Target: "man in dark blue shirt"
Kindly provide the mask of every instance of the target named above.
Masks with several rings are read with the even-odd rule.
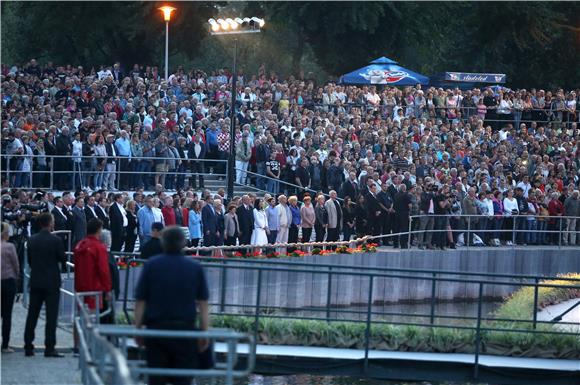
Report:
[[[137,328],[146,327],[150,329],[181,330],[207,330],[209,326],[209,312],[208,302],[209,294],[205,274],[200,264],[192,259],[184,256],[182,251],[186,244],[184,233],[179,227],[171,226],[163,231],[161,241],[164,253],[151,259],[145,264],[137,286],[135,314],[135,324]],[[198,353],[205,351],[209,344],[208,339],[199,339],[196,343],[189,339],[148,338],[145,342],[147,365],[152,368],[177,368],[184,369],[198,367]],[[175,385],[190,384],[192,379],[185,377],[166,378],[152,375],[149,380],[152,385],[171,383]],[[199,308],[199,322],[197,321]]]

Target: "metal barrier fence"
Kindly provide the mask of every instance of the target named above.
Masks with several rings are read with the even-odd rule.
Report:
[[[95,303],[99,304],[102,296],[101,292],[86,292],[75,294],[75,306],[78,310],[78,314],[75,318],[75,324],[79,339],[79,366],[83,385],[100,385],[104,384],[121,385],[135,385],[142,382],[143,377],[154,376],[224,378],[226,385],[233,385],[234,378],[244,377],[250,374],[255,364],[255,345],[254,338],[250,335],[222,329],[216,329],[208,331],[186,331],[143,329],[137,329],[133,327],[100,324],[99,319],[107,312],[100,312],[97,305],[95,311],[90,311],[84,300],[89,297],[94,297]],[[225,356],[225,361],[218,361],[218,356],[213,352],[214,369],[160,368],[150,368],[144,367],[144,361],[139,359],[131,359],[129,353],[130,338],[136,337],[163,339],[167,338],[176,339],[207,339],[214,345],[223,341],[226,347]],[[246,344],[249,352],[244,369],[236,369],[238,362],[238,347],[240,343]]]
[[[507,216],[487,215],[480,215],[426,214],[410,216],[408,231],[408,245],[411,245],[413,235],[420,235],[421,239],[418,243],[425,242],[426,234],[437,235],[445,237],[449,234],[454,240],[459,234],[464,234],[464,243],[467,248],[474,245],[475,235],[486,245],[485,240],[504,238],[510,246],[533,244],[549,244],[561,247],[565,245],[580,246],[580,217],[568,216],[543,216],[531,214],[521,214]]]
[[[286,261],[202,258],[203,264],[207,271],[216,270],[219,274],[219,293],[211,301],[213,314],[237,317],[250,317],[254,337],[258,337],[260,319],[305,320],[332,322],[351,322],[364,324],[364,335],[365,367],[368,366],[372,326],[385,324],[435,329],[455,329],[474,332],[474,361],[476,378],[483,334],[493,332],[528,334],[534,337],[544,335],[578,336],[579,330],[567,331],[562,328],[546,328],[558,321],[558,317],[549,321],[537,320],[539,289],[544,288],[580,289],[580,278],[544,277],[529,275],[520,275],[411,269],[364,267]],[[409,281],[417,285],[430,286],[429,313],[380,311],[376,309],[375,293],[386,289],[391,283]],[[529,287],[534,291],[533,306],[528,317],[524,314],[517,318],[502,318],[483,313],[483,305],[489,292],[499,288],[520,288]],[[476,291],[477,310],[475,315],[460,315],[436,314],[437,293],[440,288],[451,284],[461,284]],[[283,279],[288,286],[278,292],[281,297],[288,298],[289,293],[301,292],[302,281],[290,279],[301,274],[319,284],[321,301],[326,304],[318,306],[300,307],[292,306],[290,301],[280,301],[283,305],[264,304],[264,297],[272,290],[271,283],[277,279]],[[331,297],[346,289],[340,285],[350,280],[353,288],[359,286],[365,301],[352,308],[333,305]],[[243,284],[251,288],[252,298],[245,298],[244,303],[233,303],[232,296],[235,288],[229,286],[229,278],[240,271],[244,272]],[[125,290],[123,297],[123,306],[128,319],[130,310],[128,304],[132,302],[129,291]],[[553,279],[569,282],[569,285],[556,285],[539,281]],[[562,327],[578,327],[577,323],[559,322]],[[129,287],[129,273],[125,277],[125,288]],[[138,269],[129,265],[128,271]]]
[[[405,106],[399,106],[382,104],[376,105],[369,103],[311,103],[298,104],[291,100],[289,109],[304,108],[320,111],[339,113],[341,110],[351,114],[355,110],[364,110],[368,112],[380,112],[383,118],[393,117],[394,106],[404,111],[404,117],[412,117],[430,119],[440,119],[445,122],[454,121],[468,122],[471,117],[479,117],[479,111],[477,106],[472,107],[459,105],[453,106],[442,106],[428,105],[426,100],[426,107],[420,108],[413,105]],[[550,108],[526,108],[518,109],[511,107],[507,113],[497,112],[499,105],[494,108],[488,108],[482,113],[484,121],[488,123],[513,123],[515,127],[522,123],[552,123],[569,125],[579,121],[580,116],[577,111],[571,112],[564,110],[554,110]],[[245,104],[262,106],[264,102],[253,102]],[[454,116],[448,113],[455,111]],[[407,114],[408,109],[413,112]],[[457,112],[461,113],[460,117]]]
[[[211,175],[225,177],[227,160],[219,159],[196,159],[161,157],[105,157],[106,160],[114,159],[114,163],[106,163],[102,170],[96,170],[96,156],[46,155],[1,154],[6,161],[6,170],[2,169],[11,185],[19,185],[14,188],[28,188],[39,187],[51,189],[57,188],[59,184],[71,184],[73,190],[79,187],[88,187],[107,190],[118,189],[123,184],[128,183],[132,188],[154,186],[154,177],[170,179],[175,186],[179,181],[190,182],[195,178],[209,175],[209,169],[213,168]],[[47,166],[44,170],[31,167],[29,172],[13,169],[10,160],[13,159],[26,159],[45,158]],[[182,163],[171,170],[165,167],[169,162]],[[158,171],[155,166],[159,161],[164,163],[163,171]],[[35,183],[35,175],[43,178],[42,183]],[[200,164],[194,171],[190,163]],[[59,159],[64,159],[68,164],[58,164]],[[141,167],[146,161],[147,167]],[[151,183],[145,183],[148,179]],[[113,165],[108,168],[108,164]]]

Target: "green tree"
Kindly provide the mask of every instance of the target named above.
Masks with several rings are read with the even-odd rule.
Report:
[[[35,57],[62,63],[84,64],[92,66],[117,60],[126,65],[137,63],[162,63],[164,44],[164,22],[155,2],[2,2],[2,54],[17,62],[23,62]],[[170,28],[170,45],[171,53],[179,52],[191,57],[197,52],[200,42],[207,33],[206,21],[215,11],[215,3],[195,2],[181,2],[176,5],[177,10],[173,15]]]

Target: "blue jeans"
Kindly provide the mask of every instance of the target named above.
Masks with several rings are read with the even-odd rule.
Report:
[[[257,169],[257,174],[262,175],[266,175],[266,163],[264,162],[258,162],[256,163]],[[258,176],[256,184],[258,189],[265,190],[267,179],[263,177]]]
[[[526,230],[527,230],[525,235],[526,235],[525,239],[527,244],[535,244],[537,241],[537,222],[535,218],[531,219],[527,219]]]
[[[269,192],[273,194],[278,194],[279,190],[279,180],[273,179],[268,179],[267,186],[266,190]]]

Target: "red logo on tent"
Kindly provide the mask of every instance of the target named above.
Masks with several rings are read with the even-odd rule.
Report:
[[[404,78],[410,76],[407,72],[399,70],[383,71],[385,70],[371,70],[364,74],[360,75],[371,82],[371,84],[385,84],[396,83]]]

